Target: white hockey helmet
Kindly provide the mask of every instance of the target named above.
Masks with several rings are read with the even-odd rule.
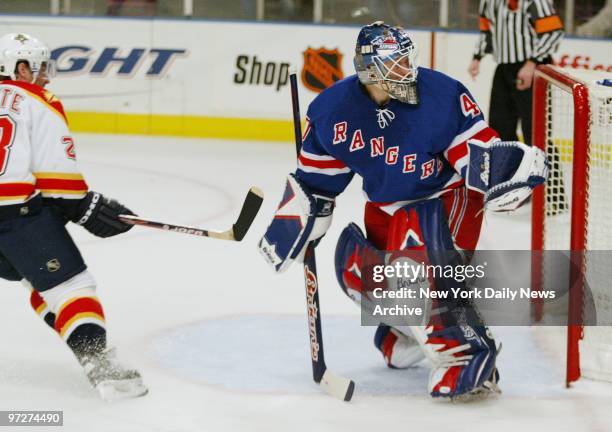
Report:
[[[0,76],[9,76],[12,80],[16,79],[15,72],[16,66],[19,61],[27,61],[35,80],[43,64],[46,64],[46,71],[47,75],[52,76],[53,72],[53,66],[50,61],[50,51],[48,47],[37,39],[24,33],[12,33],[4,35],[0,39]]]

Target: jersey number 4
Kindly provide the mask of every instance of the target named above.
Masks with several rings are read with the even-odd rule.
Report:
[[[0,118],[0,175],[3,175],[5,172],[8,164],[10,149],[13,143],[15,136],[15,122],[7,115],[2,115]]]
[[[462,113],[466,116],[470,115],[472,118],[479,115],[481,112],[477,104],[464,92],[460,97]]]

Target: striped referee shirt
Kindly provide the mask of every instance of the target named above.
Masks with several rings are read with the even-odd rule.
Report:
[[[479,17],[480,37],[474,52],[474,58],[479,59],[488,53],[492,53],[497,63],[520,63],[531,60],[537,63],[542,63],[556,50],[564,34],[563,27],[561,20],[555,11],[552,0],[480,0]]]

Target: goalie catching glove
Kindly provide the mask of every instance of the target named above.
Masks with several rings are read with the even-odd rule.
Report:
[[[545,182],[549,169],[549,163],[544,152],[536,147],[532,147],[517,141],[496,141],[489,145],[477,140],[469,140],[468,144],[469,162],[466,175],[468,188],[483,193],[486,208],[495,211],[506,211],[515,210],[523,204],[536,186]]]
[[[133,225],[126,224],[119,219],[119,215],[134,215],[133,212],[115,200],[108,198],[97,192],[89,191],[86,196],[79,204],[76,214],[72,221],[82,226],[93,234],[99,237],[109,237],[123,233],[131,229]]]
[[[331,223],[334,206],[334,199],[326,196],[316,194],[297,179],[294,174],[290,174],[287,179],[285,190],[283,196],[272,221],[258,245],[259,250],[269,264],[273,266],[274,270],[279,273],[287,269],[293,261],[301,262],[308,244],[312,242],[318,242],[325,234]]]

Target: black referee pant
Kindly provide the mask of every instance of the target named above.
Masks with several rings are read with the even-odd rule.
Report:
[[[493,80],[490,103],[489,124],[493,129],[497,131],[503,141],[514,141],[518,140],[517,133],[517,126],[520,118],[523,140],[526,144],[531,145],[532,116],[532,88],[525,90],[518,90],[516,86],[517,74],[524,63],[510,63],[506,64],[499,64],[496,69]]]

